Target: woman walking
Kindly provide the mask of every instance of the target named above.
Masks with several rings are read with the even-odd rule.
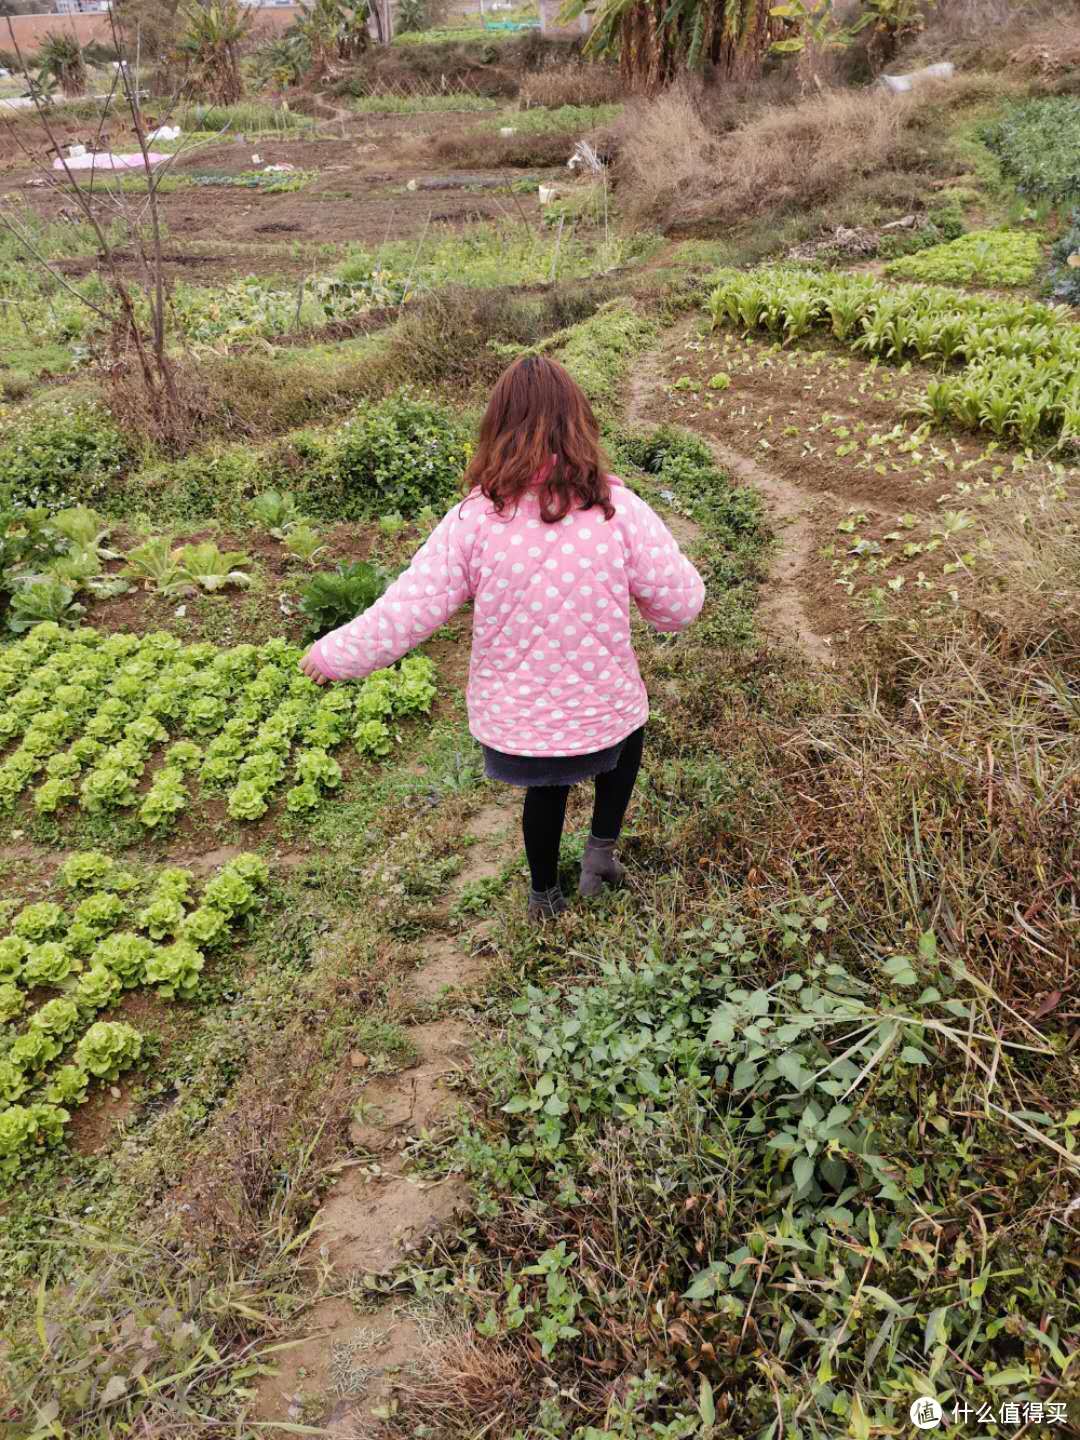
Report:
[[[657,630],[681,631],[701,612],[704,583],[655,512],[605,469],[597,422],[585,394],[561,365],[530,354],[513,362],[496,384],[481,425],[478,445],[465,476],[466,496],[443,518],[406,570],[368,611],[315,643],[300,664],[314,681],[360,679],[391,664],[430,636],[467,600],[475,601],[471,665],[467,693],[470,730],[483,747],[487,777],[524,788],[523,833],[531,877],[528,912],[533,919],[552,918],[567,907],[558,878],[558,860],[569,786],[588,779],[596,781],[592,826],[584,853],[579,888],[586,897],[625,878],[614,852],[640,765],[648,703],[631,642],[630,599]]]

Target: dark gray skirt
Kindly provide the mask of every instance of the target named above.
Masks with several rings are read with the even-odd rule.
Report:
[[[616,767],[629,735],[614,745],[602,750],[582,755],[555,757],[533,757],[504,753],[482,744],[486,778],[521,787],[544,786],[569,786],[611,771]]]

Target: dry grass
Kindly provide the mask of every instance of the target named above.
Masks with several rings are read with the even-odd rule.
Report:
[[[482,1416],[486,1435],[507,1435],[526,1420],[537,1399],[538,1383],[520,1349],[506,1343],[482,1343],[472,1330],[457,1329],[431,1340],[416,1373],[404,1373],[397,1386],[401,1419],[391,1425],[393,1435],[412,1436],[418,1423],[424,1423],[440,1436],[473,1435]]]
[[[836,201],[850,185],[890,170],[915,170],[926,166],[927,118],[943,106],[953,109],[1002,93],[1002,77],[960,76],[945,86],[927,86],[908,96],[894,96],[875,89],[825,91],[794,105],[770,105],[726,135],[718,135],[703,113],[700,97],[690,86],[677,86],[651,102],[639,102],[630,108],[619,126],[618,180],[623,208],[637,222],[647,218],[675,227],[688,224],[729,226],[768,210],[807,208],[827,199]]]
[[[574,64],[548,68],[523,77],[519,92],[520,108],[575,106],[592,106],[619,101],[625,96],[625,87],[619,72],[615,67],[601,64]]]
[[[992,70],[1016,69],[1045,76],[1058,76],[1080,64],[1080,18],[1073,0],[1031,0],[1019,5],[1013,0],[951,0],[928,10],[925,31],[902,53],[893,69],[905,70],[946,58],[961,66]]]

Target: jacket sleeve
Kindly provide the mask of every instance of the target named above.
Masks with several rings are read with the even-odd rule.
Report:
[[[658,631],[677,632],[689,626],[701,611],[705,596],[704,582],[693,564],[682,554],[674,537],[660,518],[645,502],[639,499],[635,509],[631,548],[627,570],[630,591],[643,618]]]
[[[462,528],[457,504],[440,522],[405,570],[373,605],[350,622],[322,637],[312,648],[309,656],[329,680],[361,680],[374,671],[389,666],[431,635],[471,596],[467,560],[462,548]]]

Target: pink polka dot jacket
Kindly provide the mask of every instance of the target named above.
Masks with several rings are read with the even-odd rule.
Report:
[[[615,477],[611,477],[612,520],[599,509],[575,510],[554,525],[542,522],[536,495],[525,495],[514,513],[500,517],[477,492],[453,506],[415,556],[410,566],[365,613],[319,640],[310,655],[322,673],[332,680],[359,679],[392,663],[427,638],[470,598],[475,602],[472,651],[467,697],[471,733],[481,742],[506,753],[544,757],[583,755],[618,743],[648,719],[648,701],[631,642],[630,599],[658,631],[680,631],[697,617],[704,601],[704,583],[658,515]]]

